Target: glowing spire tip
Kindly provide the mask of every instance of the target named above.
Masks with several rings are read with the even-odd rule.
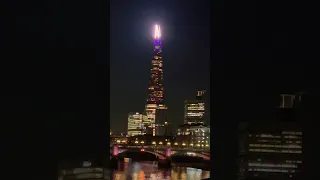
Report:
[[[160,25],[155,25],[155,38],[160,38],[161,36]]]

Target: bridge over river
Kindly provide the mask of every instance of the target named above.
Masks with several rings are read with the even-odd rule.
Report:
[[[125,152],[144,152],[148,153],[153,154],[160,159],[164,160],[171,157],[175,155],[182,154],[190,156],[200,157],[204,159],[205,160],[210,160],[210,149],[190,148],[175,148],[163,146],[156,147],[154,146],[121,146],[113,145],[110,149],[110,158],[112,158],[112,156],[117,156],[122,153]]]

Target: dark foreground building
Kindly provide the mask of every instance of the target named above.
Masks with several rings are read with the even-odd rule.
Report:
[[[305,128],[301,125],[300,120],[301,116],[298,115],[301,99],[299,94],[289,95],[291,94],[282,94],[280,100],[280,105],[277,109],[274,117],[269,122],[259,123],[241,123],[239,127],[239,146],[238,153],[239,151],[238,166],[238,180],[253,179],[277,180],[296,179],[301,179],[303,171],[304,157],[304,135],[303,133]]]
[[[264,178],[262,179],[271,180],[300,179],[301,175],[303,160],[303,138],[302,127],[295,123],[285,122],[281,122],[277,123],[261,123],[257,124],[249,123],[251,124],[242,123],[239,129],[240,133],[239,138],[239,179]]]

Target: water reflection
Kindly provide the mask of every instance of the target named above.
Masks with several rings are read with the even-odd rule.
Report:
[[[183,167],[175,167],[171,169],[158,169],[156,165],[155,166],[153,162],[134,162],[127,164],[127,163],[118,170],[113,171],[113,180],[199,180],[207,178],[211,177],[210,176],[210,172],[208,171],[204,171],[200,169],[191,168]]]

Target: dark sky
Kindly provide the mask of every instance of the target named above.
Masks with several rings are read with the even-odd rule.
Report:
[[[136,111],[141,112],[143,111],[147,95],[147,86],[149,74],[153,53],[153,29],[155,24],[160,24],[162,32],[163,47],[165,103],[168,107],[168,121],[172,123],[174,127],[183,123],[183,101],[187,99],[191,99],[195,98],[196,90],[201,87],[209,90],[210,60],[210,1],[206,0],[190,2],[180,1],[125,1],[111,0],[111,17],[110,21],[111,31],[111,51],[111,73],[110,86],[111,90],[110,95],[111,99],[110,103],[111,113],[110,121],[112,131],[118,133],[126,131],[128,113]]]

